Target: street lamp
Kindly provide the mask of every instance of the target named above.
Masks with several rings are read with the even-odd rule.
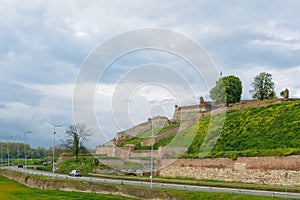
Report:
[[[56,132],[55,128],[58,128],[62,126],[60,125],[53,125],[53,153],[52,168],[52,175],[54,179],[55,164],[55,159],[54,161],[55,157],[55,136]]]
[[[18,153],[17,151],[18,155],[18,166],[20,163],[20,155],[19,157],[20,153],[20,148],[19,150],[20,147],[18,142],[17,147],[18,145]]]
[[[7,164],[9,168],[9,154],[8,141],[7,143],[7,162],[8,160]]]
[[[150,173],[150,188],[153,188],[152,182],[153,176],[153,138],[154,132],[153,123],[153,119],[151,119],[151,138],[152,136],[151,141],[151,158]]]
[[[2,153],[2,145],[3,145],[1,141],[1,167],[3,162]]]
[[[9,150],[8,143],[10,142],[7,142],[7,155],[8,167],[10,166],[9,154]],[[11,136],[9,137],[8,138],[8,139],[13,137]]]
[[[26,174],[27,166],[27,156],[26,141],[26,134],[31,133],[31,131],[26,131],[28,132],[24,132],[24,149],[25,153],[24,151],[25,155],[25,167],[24,165],[25,170],[25,174]]]

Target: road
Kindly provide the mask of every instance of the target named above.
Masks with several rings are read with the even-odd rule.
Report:
[[[219,192],[239,194],[244,194],[258,196],[267,196],[274,197],[289,198],[300,199],[300,193],[280,192],[268,191],[256,190],[242,189],[226,188],[216,187],[198,186],[175,184],[165,183],[153,182],[153,188],[165,188],[181,190],[185,190],[205,192]],[[61,178],[79,180],[84,180],[94,182],[99,182],[117,184],[127,185],[134,186],[141,186],[150,187],[150,182],[136,181],[131,180],[111,179],[106,178],[86,177],[71,177],[67,175],[63,174],[59,174],[55,173],[54,176],[56,178]],[[18,168],[15,165],[10,167],[2,167],[3,169],[7,169],[15,171],[20,171],[25,173],[32,174],[47,176],[51,177],[54,175],[50,172],[47,172]]]

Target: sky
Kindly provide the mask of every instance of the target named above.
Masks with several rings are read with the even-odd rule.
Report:
[[[24,142],[25,132],[30,131],[26,136],[29,144],[34,147],[40,146],[49,147],[53,144],[53,125],[61,125],[61,128],[56,128],[56,143],[63,139],[65,130],[70,124],[83,123],[91,130],[92,136],[87,145],[92,148],[112,138],[118,132],[124,130],[144,121],[149,117],[156,115],[165,115],[171,119],[175,104],[182,105],[198,104],[200,95],[209,102],[209,90],[211,85],[207,83],[206,77],[196,71],[191,64],[177,53],[160,49],[151,49],[143,48],[121,54],[104,67],[101,62],[130,45],[140,45],[139,41],[148,37],[147,32],[151,28],[170,31],[172,35],[155,35],[152,46],[158,46],[173,41],[179,52],[183,41],[192,41],[202,48],[201,55],[197,55],[193,49],[185,49],[185,58],[193,58],[197,56],[205,58],[212,70],[223,75],[235,75],[241,79],[243,86],[242,99],[251,99],[249,92],[254,77],[262,72],[271,73],[275,84],[276,96],[287,87],[290,91],[290,96],[300,98],[300,13],[300,2],[296,0],[226,0],[222,1],[212,0],[190,1],[186,0],[170,1],[105,0],[93,1],[76,0],[72,1],[0,0],[0,141]],[[86,73],[93,77],[92,82],[86,82],[81,85],[77,80]],[[92,62],[98,67],[87,72],[85,66]],[[144,30],[143,35],[127,35],[135,30]],[[100,51],[106,44],[110,44],[104,51]],[[105,69],[102,74],[100,69]]]

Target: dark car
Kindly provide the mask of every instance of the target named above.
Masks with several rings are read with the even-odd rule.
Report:
[[[18,167],[19,168],[23,168],[23,165],[22,164],[18,164],[17,168]]]

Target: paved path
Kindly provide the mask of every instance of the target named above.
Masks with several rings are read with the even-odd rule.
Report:
[[[197,186],[177,184],[165,183],[153,182],[153,188],[167,188],[181,190],[199,191],[204,192],[221,192],[239,194],[244,194],[258,196],[267,196],[274,197],[289,198],[300,199],[300,193],[291,193],[268,191],[257,190],[241,189],[225,188],[217,187]],[[84,180],[94,182],[99,182],[117,184],[136,186],[143,186],[150,187],[150,182],[136,181],[131,180],[111,179],[107,178],[85,177],[71,177],[67,175],[63,174],[54,174],[54,176],[51,172],[47,172],[32,170],[28,170],[21,168],[17,168],[15,165],[10,167],[2,167],[3,169],[7,169],[16,171],[20,171],[25,173],[32,174],[47,176],[57,178],[63,178],[77,180]]]

